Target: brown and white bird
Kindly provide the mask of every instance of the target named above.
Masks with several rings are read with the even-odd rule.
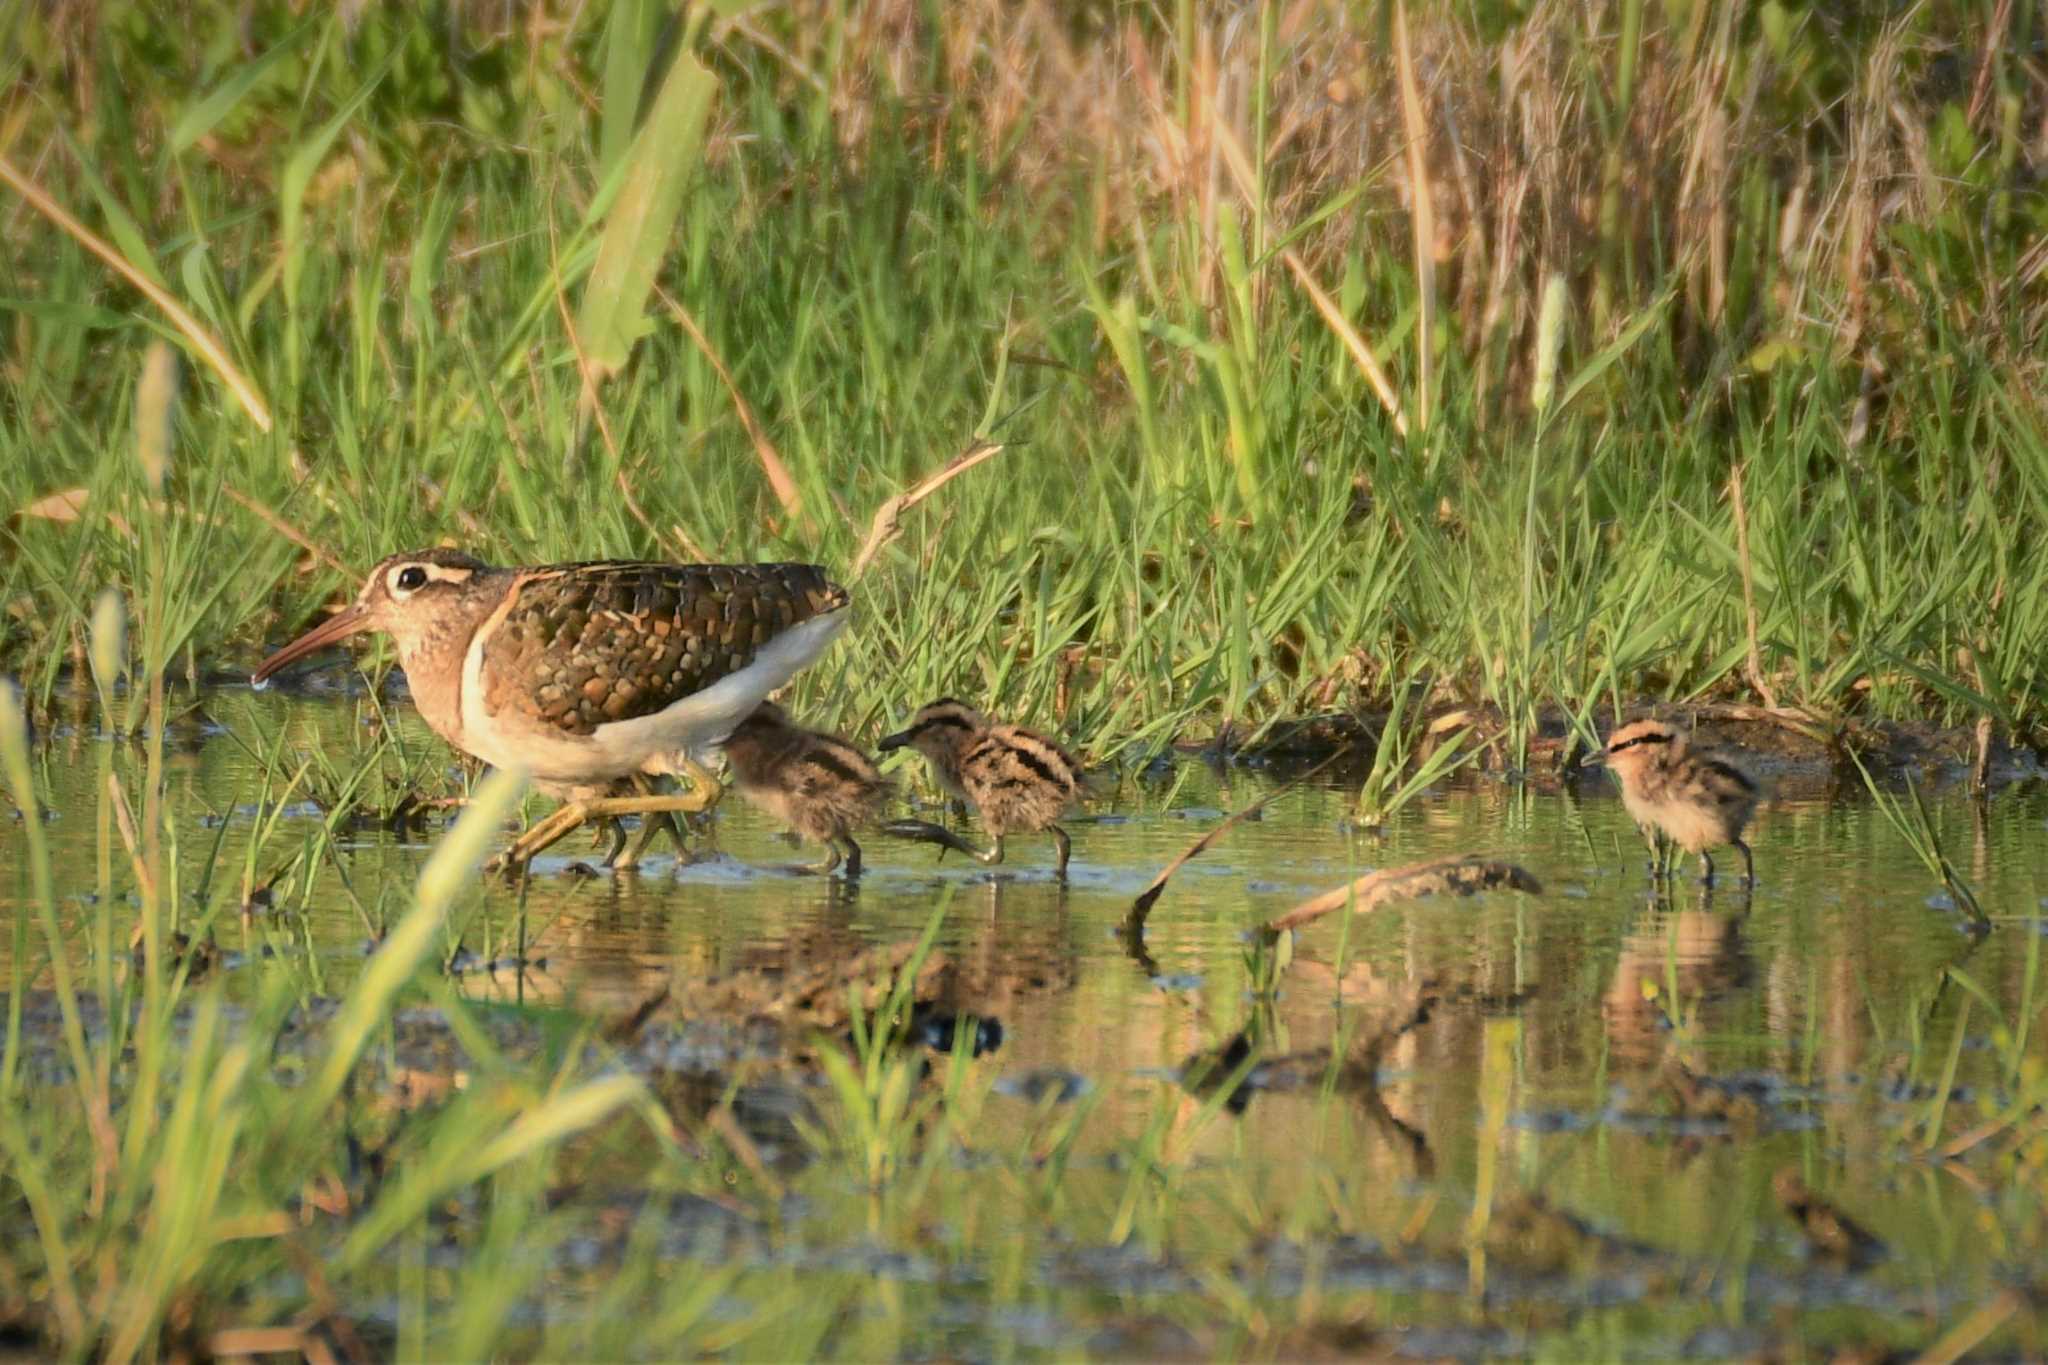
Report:
[[[702,762],[763,699],[822,653],[847,623],[849,595],[815,566],[800,564],[696,565],[610,561],[531,567],[494,567],[459,551],[435,548],[390,556],[375,567],[352,604],[265,659],[251,679],[259,686],[293,661],[362,631],[391,635],[420,715],[447,743],[494,766],[527,770],[536,786],[568,803],[526,831],[503,856],[507,866],[520,866],[585,820],[602,820],[614,829],[613,862],[625,844],[620,815],[648,816],[641,843],[673,813],[707,810],[722,788]],[[646,780],[664,774],[688,779],[690,792],[654,795]],[[625,782],[641,788],[640,796],[611,796]]]
[[[975,849],[935,826],[913,821],[889,825],[889,832],[945,843],[988,865],[1002,862],[1005,835],[1050,831],[1057,849],[1056,874],[1065,877],[1072,841],[1056,821],[1081,793],[1080,767],[1074,758],[1049,738],[1015,725],[995,723],[959,701],[947,697],[920,708],[907,727],[878,741],[882,752],[909,746],[926,757],[942,787],[974,809],[992,842],[987,849]]]
[[[1614,731],[1604,749],[1587,756],[1581,766],[1607,766],[1621,783],[1624,807],[1640,828],[1659,833],[1701,860],[1705,880],[1711,884],[1715,872],[1709,849],[1730,844],[1743,854],[1746,881],[1754,883],[1753,857],[1741,835],[1759,799],[1758,783],[1738,766],[1716,752],[1694,749],[1682,733],[1663,721],[1652,719],[1631,723]]]
[[[891,792],[890,786],[865,754],[841,738],[796,726],[781,707],[764,701],[734,729],[723,745],[736,788],[742,798],[788,825],[800,838],[826,845],[826,856],[820,863],[795,869],[807,873],[830,874],[844,858],[849,879],[860,876],[863,855],[851,832],[873,821]]]

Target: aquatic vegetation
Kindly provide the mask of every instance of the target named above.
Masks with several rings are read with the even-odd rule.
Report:
[[[59,818],[15,825],[22,875],[46,869],[7,955],[3,1218],[23,1232],[0,1258],[13,1331],[117,1354],[292,1338],[352,1354],[620,1351],[853,1354],[1029,1338],[1048,1353],[1142,1351],[1162,1316],[1205,1345],[1291,1342],[1347,1328],[1455,1354],[1571,1349],[1584,1335],[1779,1341],[1784,1305],[1833,1314],[1821,1341],[1929,1340],[1916,1317],[1930,1267],[1973,1309],[1995,1301],[2001,1264],[2031,1265],[2047,1211],[2029,1174],[2041,1141],[2041,934],[2011,931],[1971,949],[1914,891],[1913,856],[1872,806],[1791,802],[1762,813],[1782,867],[1742,912],[1640,903],[1634,878],[1585,857],[1573,821],[1619,842],[1629,823],[1617,799],[1525,795],[1513,820],[1497,783],[1449,784],[1391,814],[1380,838],[1402,865],[1300,906],[1352,874],[1352,777],[1286,785],[1196,766],[1089,825],[1089,874],[1067,887],[1040,871],[987,871],[879,842],[857,887],[774,870],[768,820],[724,806],[712,859],[597,883],[548,867],[518,888],[475,874],[517,796],[494,778],[440,834],[335,826],[318,807],[270,802],[291,773],[246,737],[288,716],[332,744],[358,724],[351,702],[236,694],[208,700],[221,732],[198,745],[199,786],[176,788],[148,886],[209,889],[158,898],[139,955],[124,946],[142,907],[67,897],[94,877],[95,851],[47,832],[121,822],[91,763],[47,763],[55,744],[95,745],[126,788],[148,754],[108,737],[14,743],[9,772]],[[1978,888],[2007,906],[2048,899],[2031,843],[2038,795],[1995,795]],[[1803,1253],[1770,1188],[1789,1163],[1816,1200],[1894,1249],[1869,1266]],[[1148,873],[1185,852],[1189,821],[1213,825],[1222,781],[1256,814],[1177,872],[1134,949],[1115,933]],[[1898,1153],[1939,1151],[1972,1181],[1899,1198],[1891,1173]],[[292,848],[294,895],[245,910],[237,874]],[[1934,1232],[1991,1188],[2003,1252]],[[238,795],[217,828],[199,823],[196,791]],[[1726,1298],[1671,1293],[1700,1274],[1736,1277]],[[2016,1340],[2026,1313],[1987,1314],[1986,1339]],[[1486,1155],[1519,1141],[1540,1157],[1525,1168]],[[1442,1337],[1485,1304],[1478,1335]],[[201,977],[179,938],[214,951]],[[1452,856],[1483,836],[1497,859]]]

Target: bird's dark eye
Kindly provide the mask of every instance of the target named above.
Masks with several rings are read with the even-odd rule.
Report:
[[[403,591],[417,590],[426,584],[428,576],[424,568],[417,565],[402,568],[396,579],[396,587]]]

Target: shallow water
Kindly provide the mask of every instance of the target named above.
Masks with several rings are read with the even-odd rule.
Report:
[[[1650,889],[1640,844],[1605,778],[1543,789],[1481,777],[1426,794],[1373,839],[1348,831],[1348,789],[1316,784],[1289,793],[1173,877],[1138,948],[1115,932],[1134,894],[1223,814],[1270,794],[1284,773],[1186,758],[1108,780],[1070,827],[1076,858],[1066,886],[1051,878],[1048,841],[1015,836],[1000,870],[870,835],[859,883],[791,875],[776,866],[811,858],[734,800],[717,813],[714,855],[683,867],[663,849],[632,876],[580,877],[581,840],[557,847],[523,891],[487,882],[444,954],[474,999],[618,1017],[664,986],[686,1003],[693,982],[743,967],[791,969],[917,936],[941,901],[956,1006],[999,1023],[1001,1044],[974,1060],[983,1124],[930,1187],[931,1245],[884,1223],[855,1183],[808,1187],[800,1216],[772,1228],[716,1210],[720,1248],[839,1295],[895,1283],[918,1305],[914,1331],[847,1341],[884,1354],[1208,1351],[1255,1339],[1284,1354],[1381,1348],[1414,1355],[1592,1351],[1717,1356],[1790,1342],[1927,1342],[2008,1284],[2048,1280],[2048,1228],[2025,1148],[1994,1137],[1945,1162],[1918,1141],[1961,1028],[1940,1143],[1994,1120],[2048,1057],[2037,966],[2048,909],[2048,793],[2037,780],[1968,801],[1957,774],[1935,774],[1930,804],[1950,854],[1997,923],[1980,944],[1872,802],[1790,775],[1752,828],[1760,885]],[[183,724],[167,763],[173,826],[188,894],[211,876],[231,995],[268,971],[295,971],[321,995],[347,989],[373,925],[397,913],[434,837],[355,828],[343,837],[348,878],[324,870],[310,894],[242,918],[219,888],[240,880],[270,734],[323,750],[345,772],[367,748],[363,699],[218,693]],[[1417,902],[1306,927],[1272,998],[1251,995],[1247,927],[1372,868],[1468,851],[1521,863],[1545,893]],[[38,749],[59,889],[83,939],[95,878],[95,737],[59,728]],[[1786,1167],[1881,1239],[1889,1253],[1870,1267],[1837,1266],[1810,1251],[1771,1188]],[[1249,1030],[1264,1066],[1213,1122],[1178,1080],[1184,1065]],[[1056,1198],[1022,1197],[1014,1141],[1086,1110]],[[1405,1016],[1425,980],[1439,1002],[1378,1058],[1377,1086],[1344,1085],[1316,1051],[1341,1053]],[[1123,1209],[1148,1129],[1186,1187],[1158,1222]],[[257,865],[274,866],[319,826],[317,805],[288,803]],[[809,1149],[771,1114],[756,1129],[769,1159],[797,1171]],[[438,770],[446,754],[405,715],[407,749]],[[679,1212],[674,1254],[703,1245],[700,1210]],[[2025,1310],[2003,1349],[2039,1349]],[[8,876],[0,903],[20,915],[22,887]]]

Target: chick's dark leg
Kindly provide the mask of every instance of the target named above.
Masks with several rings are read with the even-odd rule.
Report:
[[[839,842],[845,852],[845,876],[849,879],[857,879],[862,873],[862,852],[858,843],[850,836],[841,836]]]
[[[1752,852],[1746,842],[1738,839],[1733,841],[1733,846],[1742,853],[1745,865],[1745,882],[1753,886],[1755,881]]]
[[[1702,868],[1702,878],[1703,884],[1710,886],[1714,884],[1715,878],[1714,864],[1710,854],[1706,849],[1702,848],[1697,855]]]
[[[1050,825],[1049,831],[1054,840],[1057,854],[1056,865],[1056,875],[1062,879],[1066,876],[1071,850],[1071,840],[1067,833],[1057,825]]]
[[[887,822],[880,827],[882,832],[892,837],[908,839],[938,845],[942,851],[949,850],[958,852],[984,863],[992,863],[1001,861],[1001,840],[997,839],[992,849],[979,849],[962,837],[943,826],[922,820],[905,819]]]
[[[1647,869],[1652,882],[1659,882],[1668,875],[1667,860],[1669,846],[1661,831],[1653,825],[1645,824],[1637,827],[1644,840],[1648,856]]]
[[[990,846],[984,849],[974,851],[970,854],[977,861],[985,865],[993,866],[1002,862],[1004,854],[1004,843],[1003,836],[998,835],[993,837]]]

